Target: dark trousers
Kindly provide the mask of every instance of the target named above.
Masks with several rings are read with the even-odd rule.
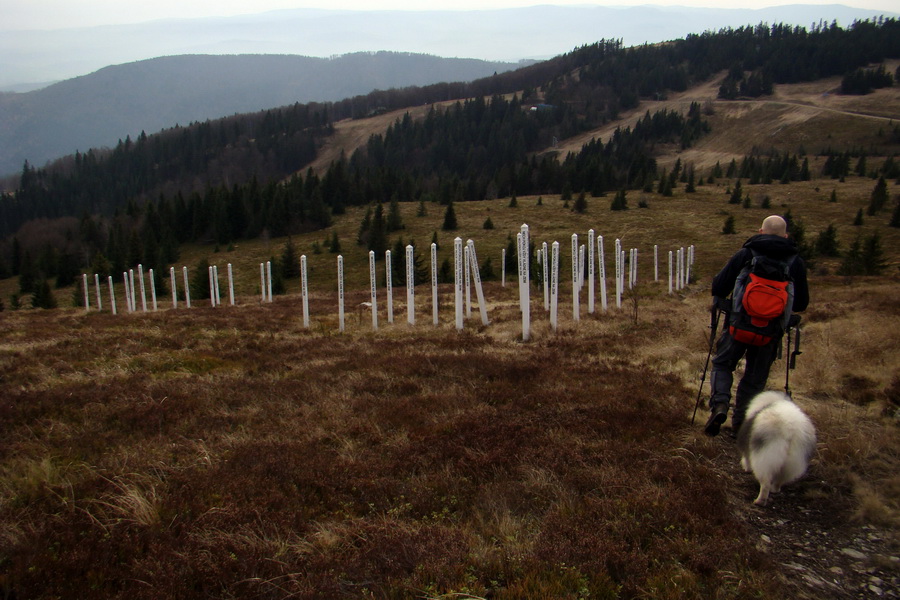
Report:
[[[734,411],[732,417],[732,426],[736,431],[743,421],[750,400],[765,389],[771,367],[777,355],[781,340],[780,336],[764,346],[752,346],[735,341],[727,329],[717,341],[716,354],[712,361],[710,409],[716,404],[723,403],[727,406],[730,402],[734,371],[740,359],[745,356],[745,370],[736,390]]]

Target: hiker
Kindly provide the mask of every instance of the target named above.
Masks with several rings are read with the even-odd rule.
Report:
[[[752,398],[764,390],[771,366],[776,358],[784,332],[779,324],[772,336],[742,342],[734,338],[747,339],[732,327],[725,326],[717,343],[710,381],[711,393],[709,404],[711,413],[705,427],[705,434],[716,436],[728,415],[734,371],[740,359],[745,356],[745,370],[735,393],[735,408],[732,417],[732,434],[736,435],[744,419],[747,406]],[[755,256],[762,256],[777,262],[793,282],[793,302],[787,306],[788,311],[799,312],[807,308],[809,297],[805,264],[798,255],[796,244],[788,237],[787,224],[781,216],[773,215],[765,219],[757,235],[752,236],[713,279],[711,291],[714,301],[711,311],[735,309],[731,300],[725,300],[735,292],[736,281],[749,267]],[[729,319],[732,326],[735,320]]]

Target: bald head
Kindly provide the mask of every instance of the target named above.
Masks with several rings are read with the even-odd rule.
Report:
[[[787,230],[787,223],[783,218],[777,215],[772,215],[765,218],[759,231],[760,234],[776,235],[783,237],[788,237]]]

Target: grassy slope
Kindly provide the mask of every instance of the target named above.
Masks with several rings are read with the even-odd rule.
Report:
[[[436,597],[453,593],[512,598],[607,597],[703,598],[785,597],[792,584],[756,542],[747,518],[752,493],[716,440],[707,440],[688,422],[706,352],[707,290],[710,277],[744,237],[719,234],[726,212],[735,215],[738,232],[753,232],[767,211],[729,206],[724,182],[671,198],[629,193],[630,211],[610,212],[607,198],[590,199],[587,215],[572,214],[557,198],[519,198],[515,209],[505,200],[457,205],[461,236],[475,238],[482,263],[489,255],[499,273],[500,247],[526,221],[536,242],[559,240],[566,258],[571,233],[590,229],[641,250],[641,287],[626,308],[571,321],[570,286],[563,283],[559,333],[551,332],[545,314],[535,305],[533,342],[522,344],[514,287],[487,284],[491,326],[480,327],[475,317],[461,334],[451,328],[450,289],[442,289],[442,326],[431,328],[428,289],[417,288],[419,326],[405,327],[404,289],[395,290],[397,324],[375,332],[354,307],[365,298],[365,252],[352,243],[363,213],[354,210],[335,224],[348,262],[348,332],[338,335],[332,254],[310,252],[330,231],[296,238],[312,262],[312,329],[303,329],[296,281],[272,306],[257,304],[258,261],[280,252],[282,240],[243,243],[231,253],[189,247],[182,258],[189,266],[202,256],[237,266],[241,307],[214,310],[206,307],[118,317],[74,308],[0,313],[0,562],[0,590],[23,597]],[[849,280],[832,276],[836,262],[818,262],[802,355],[791,381],[797,399],[819,425],[820,447],[809,478],[798,487],[806,502],[842,522],[854,519],[896,531],[898,521],[897,426],[880,415],[898,389],[898,325],[897,290],[898,234],[883,214],[866,220],[863,233],[880,232],[890,264],[887,277]],[[833,221],[845,248],[859,231],[850,224],[875,182],[852,176],[844,184],[828,180],[747,188],[755,202],[769,194],[776,213],[784,206],[803,219],[810,237]],[[696,243],[698,281],[683,294],[669,296],[650,279],[649,255],[655,242],[664,250]],[[425,217],[404,205],[404,239],[426,244],[442,222],[442,208],[431,204]],[[707,142],[709,152],[735,152],[735,136],[717,134],[730,112],[716,107],[721,124]],[[448,256],[452,235],[440,231],[441,259]],[[780,388],[781,361],[773,368],[772,388]],[[70,305],[71,290],[62,290],[61,305]],[[5,298],[15,282],[0,282]],[[489,215],[496,229],[480,228]],[[643,196],[650,208],[635,208]],[[840,201],[827,202],[833,188]]]

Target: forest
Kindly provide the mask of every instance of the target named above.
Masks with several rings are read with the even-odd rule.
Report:
[[[717,174],[695,174],[689,164],[677,172],[659,172],[653,153],[662,145],[688,147],[709,130],[701,106],[694,104],[686,115],[665,111],[647,114],[632,128],[621,128],[606,142],[590,141],[579,153],[559,156],[553,142],[602,126],[642,100],[662,98],[723,71],[727,73],[718,92],[723,99],[771,93],[774,85],[843,75],[846,94],[892,84],[893,75],[867,66],[900,55],[900,22],[892,18],[854,23],[847,28],[821,23],[809,28],[762,24],[693,35],[667,43],[626,48],[617,40],[603,40],[542,63],[468,83],[451,83],[376,92],[334,103],[293,105],[179,127],[122,141],[114,148],[77,153],[39,169],[25,162],[19,177],[6,183],[0,201],[0,278],[26,273],[22,294],[34,291],[29,284],[55,277],[57,286],[67,286],[82,269],[107,275],[139,262],[157,269],[177,259],[179,245],[188,242],[228,244],[265,235],[280,236],[326,228],[346,207],[405,202],[437,202],[441,204],[528,194],[588,194],[597,197],[622,190],[672,186]],[[809,148],[790,156],[759,152],[728,169],[727,177],[745,178],[749,184],[809,178],[805,151],[827,154],[829,174],[840,178],[865,152],[846,148]],[[337,121],[420,105],[431,105],[422,121],[406,115],[354,153],[336,161],[322,174],[308,168]],[[62,219],[71,224],[62,243],[27,235],[31,224]],[[880,175],[896,178],[896,162],[888,159]],[[456,100],[446,109],[435,103]],[[896,125],[889,135],[900,138]]]

